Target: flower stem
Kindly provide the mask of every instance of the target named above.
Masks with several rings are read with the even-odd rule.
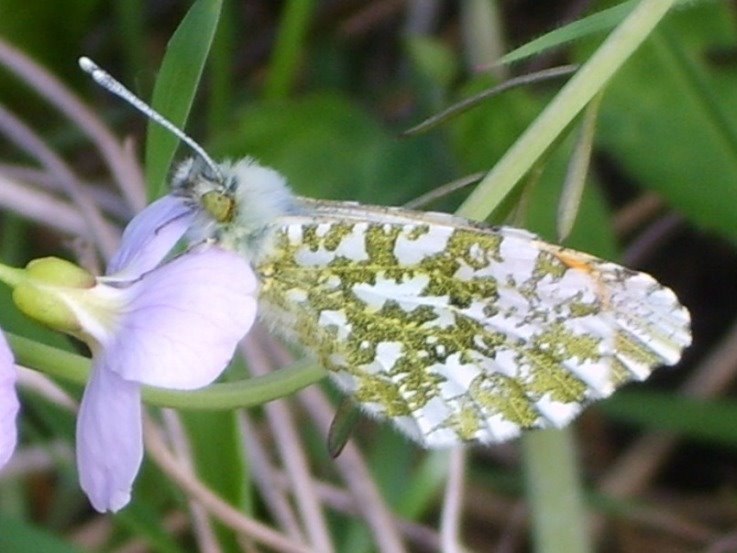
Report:
[[[328,372],[313,363],[300,362],[266,375],[235,382],[213,384],[197,391],[179,391],[143,386],[143,400],[152,405],[193,410],[223,410],[255,406],[289,395],[324,378]],[[7,337],[15,354],[18,363],[33,369],[83,385],[88,381],[91,364],[88,358],[45,345],[26,338],[8,333]]]
[[[194,410],[223,410],[256,406],[290,395],[318,381],[327,376],[327,371],[313,362],[297,362],[289,366],[268,374],[239,381],[213,384],[201,390],[185,392],[148,387],[144,387],[143,398],[147,403],[163,407]]]
[[[0,281],[1,281],[10,287],[13,288],[25,279],[25,269],[20,269],[0,264]]]

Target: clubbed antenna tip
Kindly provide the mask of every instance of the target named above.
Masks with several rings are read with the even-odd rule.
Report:
[[[178,137],[193,149],[210,168],[218,179],[222,179],[221,173],[217,165],[201,146],[189,136],[143,101],[108,73],[87,57],[83,56],[79,58],[78,62],[81,69],[90,75],[95,82],[110,92],[118,96],[143,113],[151,120],[162,126]]]

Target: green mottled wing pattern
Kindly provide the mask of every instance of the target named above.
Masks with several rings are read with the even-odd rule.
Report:
[[[309,349],[329,369],[334,381],[372,415],[390,419],[396,426],[425,447],[442,447],[464,442],[492,443],[510,439],[526,429],[565,425],[589,402],[607,396],[623,383],[646,378],[655,366],[674,364],[690,341],[689,314],[672,292],[649,276],[582,253],[545,243],[534,235],[518,229],[485,227],[449,215],[305,200],[309,215],[279,217],[268,229],[268,245],[254,262],[261,282],[260,305],[262,316],[278,331]]]

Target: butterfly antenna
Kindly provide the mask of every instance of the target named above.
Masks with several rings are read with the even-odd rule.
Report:
[[[139,98],[121,83],[87,57],[79,57],[79,67],[91,76],[96,83],[124,100],[144,114],[151,120],[157,123],[171,132],[194,150],[210,168],[218,179],[222,180],[222,174],[213,160],[197,142]]]

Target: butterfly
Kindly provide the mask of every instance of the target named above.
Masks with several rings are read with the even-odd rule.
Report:
[[[512,227],[487,225],[446,214],[304,198],[293,194],[280,174],[248,157],[235,162],[215,163],[198,144],[135,97],[85,57],[81,64],[97,82],[126,99],[186,141],[198,155],[181,163],[173,175],[171,193],[185,198],[201,212],[196,234],[243,255],[250,262],[259,280],[259,311],[261,319],[274,331],[302,347],[330,372],[332,380],[370,415],[391,421],[395,427],[425,448],[448,447],[461,443],[492,443],[508,440],[529,429],[565,426],[590,402],[607,397],[626,382],[646,379],[657,365],[674,365],[691,341],[689,313],[672,291],[647,274],[583,253],[546,242],[532,233]]]

